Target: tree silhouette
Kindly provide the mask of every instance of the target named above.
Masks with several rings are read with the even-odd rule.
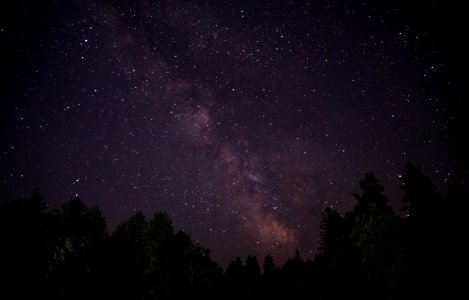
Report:
[[[261,272],[260,269],[256,256],[251,256],[249,255],[246,260],[245,268],[244,272],[245,282],[245,287],[248,299],[249,298],[253,298],[257,295],[260,279]]]
[[[446,199],[441,196],[429,178],[421,173],[421,169],[409,163],[402,179],[404,217],[396,215],[389,205],[383,187],[372,173],[367,173],[360,182],[361,194],[353,194],[357,202],[351,211],[342,213],[327,207],[322,214],[319,245],[314,261],[303,261],[298,248],[281,268],[277,268],[271,255],[264,258],[262,275],[256,256],[247,256],[245,266],[239,256],[231,262],[224,273],[210,257],[210,251],[193,242],[188,234],[182,231],[175,232],[168,214],[157,212],[147,220],[142,212],[137,211],[127,220],[119,224],[112,234],[108,234],[104,217],[98,207],[87,207],[80,198],[74,197],[60,207],[48,207],[37,191],[31,196],[0,203],[0,267],[2,299],[11,295],[23,299],[73,299],[92,298],[177,299],[190,297],[208,299],[275,299],[279,298],[298,299],[403,299],[426,298],[439,294],[451,299],[465,285],[455,271],[464,272],[463,259],[466,254],[465,216],[469,192],[463,184],[453,184]]]
[[[236,257],[235,261],[231,261],[226,270],[224,276],[226,287],[229,293],[234,296],[238,297],[244,294],[244,288],[245,290],[244,281],[244,267],[240,257]]]
[[[335,210],[329,207],[328,206],[322,214],[322,221],[320,225],[320,238],[318,251],[318,255],[327,255],[336,251],[338,240],[344,232],[343,224],[344,222],[342,218],[339,213]]]
[[[277,268],[272,257],[273,256],[267,255],[264,260],[263,267],[264,272],[263,275],[266,276],[275,272],[276,272]]]
[[[357,204],[355,205],[353,210],[357,218],[357,221],[360,226],[374,220],[372,219],[378,216],[389,213],[391,209],[387,204],[389,201],[383,193],[384,191],[384,187],[380,185],[378,181],[372,172],[370,173],[366,173],[364,179],[360,181],[360,186],[363,192],[362,195],[353,194],[357,200]]]
[[[401,293],[397,287],[404,268],[403,263],[403,252],[401,246],[399,219],[389,205],[387,197],[383,194],[384,188],[372,173],[366,173],[364,180],[360,181],[360,186],[362,190],[362,195],[353,194],[358,201],[354,208],[354,212],[356,216],[357,226],[353,231],[352,234],[360,261],[360,271],[363,277],[363,284],[361,290],[361,297],[365,299],[380,299],[388,297],[398,298]]]
[[[170,256],[169,249],[173,232],[173,228],[169,217],[164,213],[156,212],[147,223],[145,234],[144,260],[145,264],[144,278],[145,292],[149,297],[169,297],[171,292],[170,271]]]
[[[318,251],[315,260],[315,265],[319,273],[316,278],[320,292],[325,299],[342,299],[352,296],[357,297],[361,276],[359,268],[359,254],[352,236],[352,234],[356,227],[356,218],[354,213],[348,212],[342,217],[337,211],[327,207],[322,215],[323,219],[320,226],[321,232]]]
[[[257,280],[260,276],[261,274],[260,267],[257,260],[256,256],[251,256],[249,255],[246,260],[245,271],[245,276],[248,278],[253,280]]]
[[[0,256],[1,261],[0,265],[0,269],[2,281],[2,293],[20,298],[38,299],[46,296],[47,292],[45,286],[47,278],[47,258],[49,251],[46,241],[47,236],[45,214],[46,206],[43,199],[36,190],[30,198],[20,198],[8,203],[2,203],[0,206],[0,235],[1,239]]]
[[[58,258],[56,265],[51,274],[54,278],[55,290],[61,290],[62,292],[54,296],[59,298],[64,297],[72,299],[76,299],[93,296],[102,292],[99,280],[103,274],[104,251],[104,246],[106,242],[107,236],[106,224],[101,212],[98,207],[87,208],[80,198],[75,197],[62,206],[61,225],[62,232],[60,234],[59,243],[55,249],[54,256]]]
[[[422,173],[421,168],[417,167],[410,163],[406,165],[405,174],[402,179],[402,187],[404,194],[402,201],[404,202],[403,211],[407,213],[406,247],[409,270],[409,278],[419,278],[419,281],[410,281],[408,294],[412,297],[416,297],[429,296],[438,292],[442,292],[441,289],[443,262],[440,256],[444,250],[445,243],[435,243],[435,237],[442,237],[446,234],[442,231],[445,225],[440,221],[444,218],[441,214],[444,208],[443,198],[438,193],[430,178]],[[427,291],[428,295],[422,295],[421,291]]]
[[[261,285],[260,289],[259,296],[266,299],[270,298],[274,298],[278,296],[279,278],[279,270],[275,264],[273,259],[271,255],[267,255],[264,260],[263,267],[264,271],[261,276]]]
[[[141,212],[136,212],[129,220],[120,224],[113,235],[111,240],[115,253],[114,258],[116,266],[114,276],[115,280],[121,284],[118,296],[128,295],[129,297],[148,298],[173,298],[177,299],[191,295],[198,295],[210,298],[219,293],[216,286],[220,282],[221,270],[218,265],[210,259],[209,251],[204,249],[199,245],[193,244],[189,236],[181,230],[174,234],[170,219],[165,213],[155,213],[151,219],[147,221]]]
[[[145,217],[141,211],[136,211],[131,218],[124,222],[120,223],[115,231],[112,235],[110,241],[110,248],[111,248],[109,260],[110,277],[109,284],[114,287],[109,289],[115,297],[130,298],[134,297],[139,299],[143,297],[144,293],[144,289],[143,285],[146,260],[144,253],[146,244],[146,238],[145,234],[146,228],[146,222]]]
[[[467,215],[469,200],[469,189],[461,183],[454,183],[450,186],[445,209],[441,215],[442,230],[443,234],[440,239],[445,243],[438,254],[442,259],[441,269],[440,272],[444,275],[442,279],[442,285],[445,290],[445,295],[449,298],[456,298],[464,292],[466,287],[465,276],[459,276],[466,271],[467,254],[469,251],[469,239],[467,233]]]

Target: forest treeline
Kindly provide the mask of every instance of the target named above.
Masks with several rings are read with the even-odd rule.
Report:
[[[255,256],[248,256],[244,261],[238,256],[224,271],[211,259],[209,250],[196,243],[183,231],[175,232],[168,214],[158,212],[149,218],[137,211],[127,220],[118,225],[112,234],[108,233],[104,217],[98,207],[87,207],[78,196],[58,208],[49,208],[37,191],[30,197],[0,203],[0,244],[1,299],[183,299],[189,297],[197,299],[417,299],[439,295],[450,298],[465,284],[459,272],[466,272],[462,262],[466,239],[466,221],[468,192],[464,185],[453,185],[446,197],[440,195],[429,177],[422,174],[421,169],[409,163],[402,178],[402,213],[396,213],[390,205],[383,188],[372,173],[367,173],[360,183],[361,192],[354,195],[356,202],[352,210],[342,213],[327,207],[322,215],[320,244],[314,261],[302,260],[299,250],[282,266],[277,266],[270,254],[261,261]]]

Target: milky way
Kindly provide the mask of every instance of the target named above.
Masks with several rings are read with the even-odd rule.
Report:
[[[272,254],[280,264],[299,247],[305,257],[314,257],[318,239],[321,213],[328,205],[344,211],[354,204],[353,192],[359,192],[359,181],[367,171],[373,171],[385,186],[387,194],[398,211],[400,192],[399,176],[408,160],[420,165],[441,187],[458,172],[452,159],[453,147],[447,135],[452,116],[451,101],[454,93],[445,60],[431,36],[397,7],[380,6],[354,1],[326,4],[321,1],[239,1],[71,1],[67,4],[48,1],[40,4],[18,2],[7,5],[1,26],[2,62],[2,98],[1,193],[4,198],[30,194],[36,186],[51,204],[59,204],[78,194],[89,205],[98,204],[102,209],[111,231],[137,209],[149,216],[156,211],[165,211],[170,215],[177,230],[182,229],[211,250],[213,258],[224,265],[236,256]]]

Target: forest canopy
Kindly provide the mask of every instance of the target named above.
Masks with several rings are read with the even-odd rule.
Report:
[[[361,192],[354,194],[356,202],[352,209],[342,214],[329,206],[322,214],[321,233],[318,250],[314,261],[302,259],[299,249],[283,266],[277,266],[270,254],[262,259],[250,254],[246,259],[237,256],[224,271],[210,256],[210,251],[192,240],[186,232],[174,230],[171,220],[165,212],[157,212],[149,217],[138,211],[117,226],[115,232],[109,233],[101,210],[98,206],[89,207],[78,197],[74,197],[60,207],[50,207],[36,190],[30,197],[1,202],[0,210],[2,294],[31,299],[81,299],[85,298],[174,299],[193,297],[200,299],[273,299],[277,298],[306,299],[412,299],[439,293],[449,295],[457,290],[458,284],[457,272],[466,238],[462,231],[468,191],[463,185],[453,185],[446,197],[441,196],[429,177],[424,175],[420,168],[408,163],[402,180],[402,213],[398,213],[390,206],[383,187],[373,173],[366,173],[360,184]]]

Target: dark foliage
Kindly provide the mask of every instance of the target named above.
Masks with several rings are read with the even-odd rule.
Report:
[[[456,274],[465,271],[460,259],[465,256],[465,215],[469,191],[462,185],[453,185],[447,198],[441,196],[429,178],[409,162],[402,180],[404,216],[397,215],[389,205],[382,186],[371,172],[360,182],[361,194],[354,194],[357,202],[352,211],[342,214],[331,208],[326,208],[322,215],[321,232],[318,251],[314,261],[302,260],[299,249],[280,269],[269,254],[265,257],[261,266],[256,256],[248,256],[244,262],[239,256],[229,264],[224,274],[219,266],[211,260],[209,251],[197,244],[183,231],[174,232],[170,218],[164,213],[158,212],[148,219],[141,212],[137,212],[118,226],[114,233],[109,234],[99,207],[88,207],[77,196],[59,208],[49,208],[37,191],[29,198],[20,198],[0,204],[0,263],[2,300],[6,296],[21,299],[88,299],[103,298],[132,299],[184,299],[190,297],[201,299],[401,299],[425,298],[434,295],[450,297],[463,288],[462,281]]]
[[[147,221],[141,212],[137,212],[127,221],[121,223],[112,235],[108,236],[105,221],[98,207],[87,208],[80,198],[73,198],[59,209],[55,208],[48,208],[39,194],[35,193],[31,198],[25,199],[21,198],[1,204],[0,215],[0,231],[2,243],[1,252],[2,294],[18,299],[94,299],[98,298],[139,299],[182,299],[188,296],[194,296],[208,298],[217,298],[220,292],[217,288],[221,285],[222,273],[220,267],[210,259],[209,251],[193,243],[188,235],[180,231],[174,234],[170,219],[165,213],[157,213]]]

